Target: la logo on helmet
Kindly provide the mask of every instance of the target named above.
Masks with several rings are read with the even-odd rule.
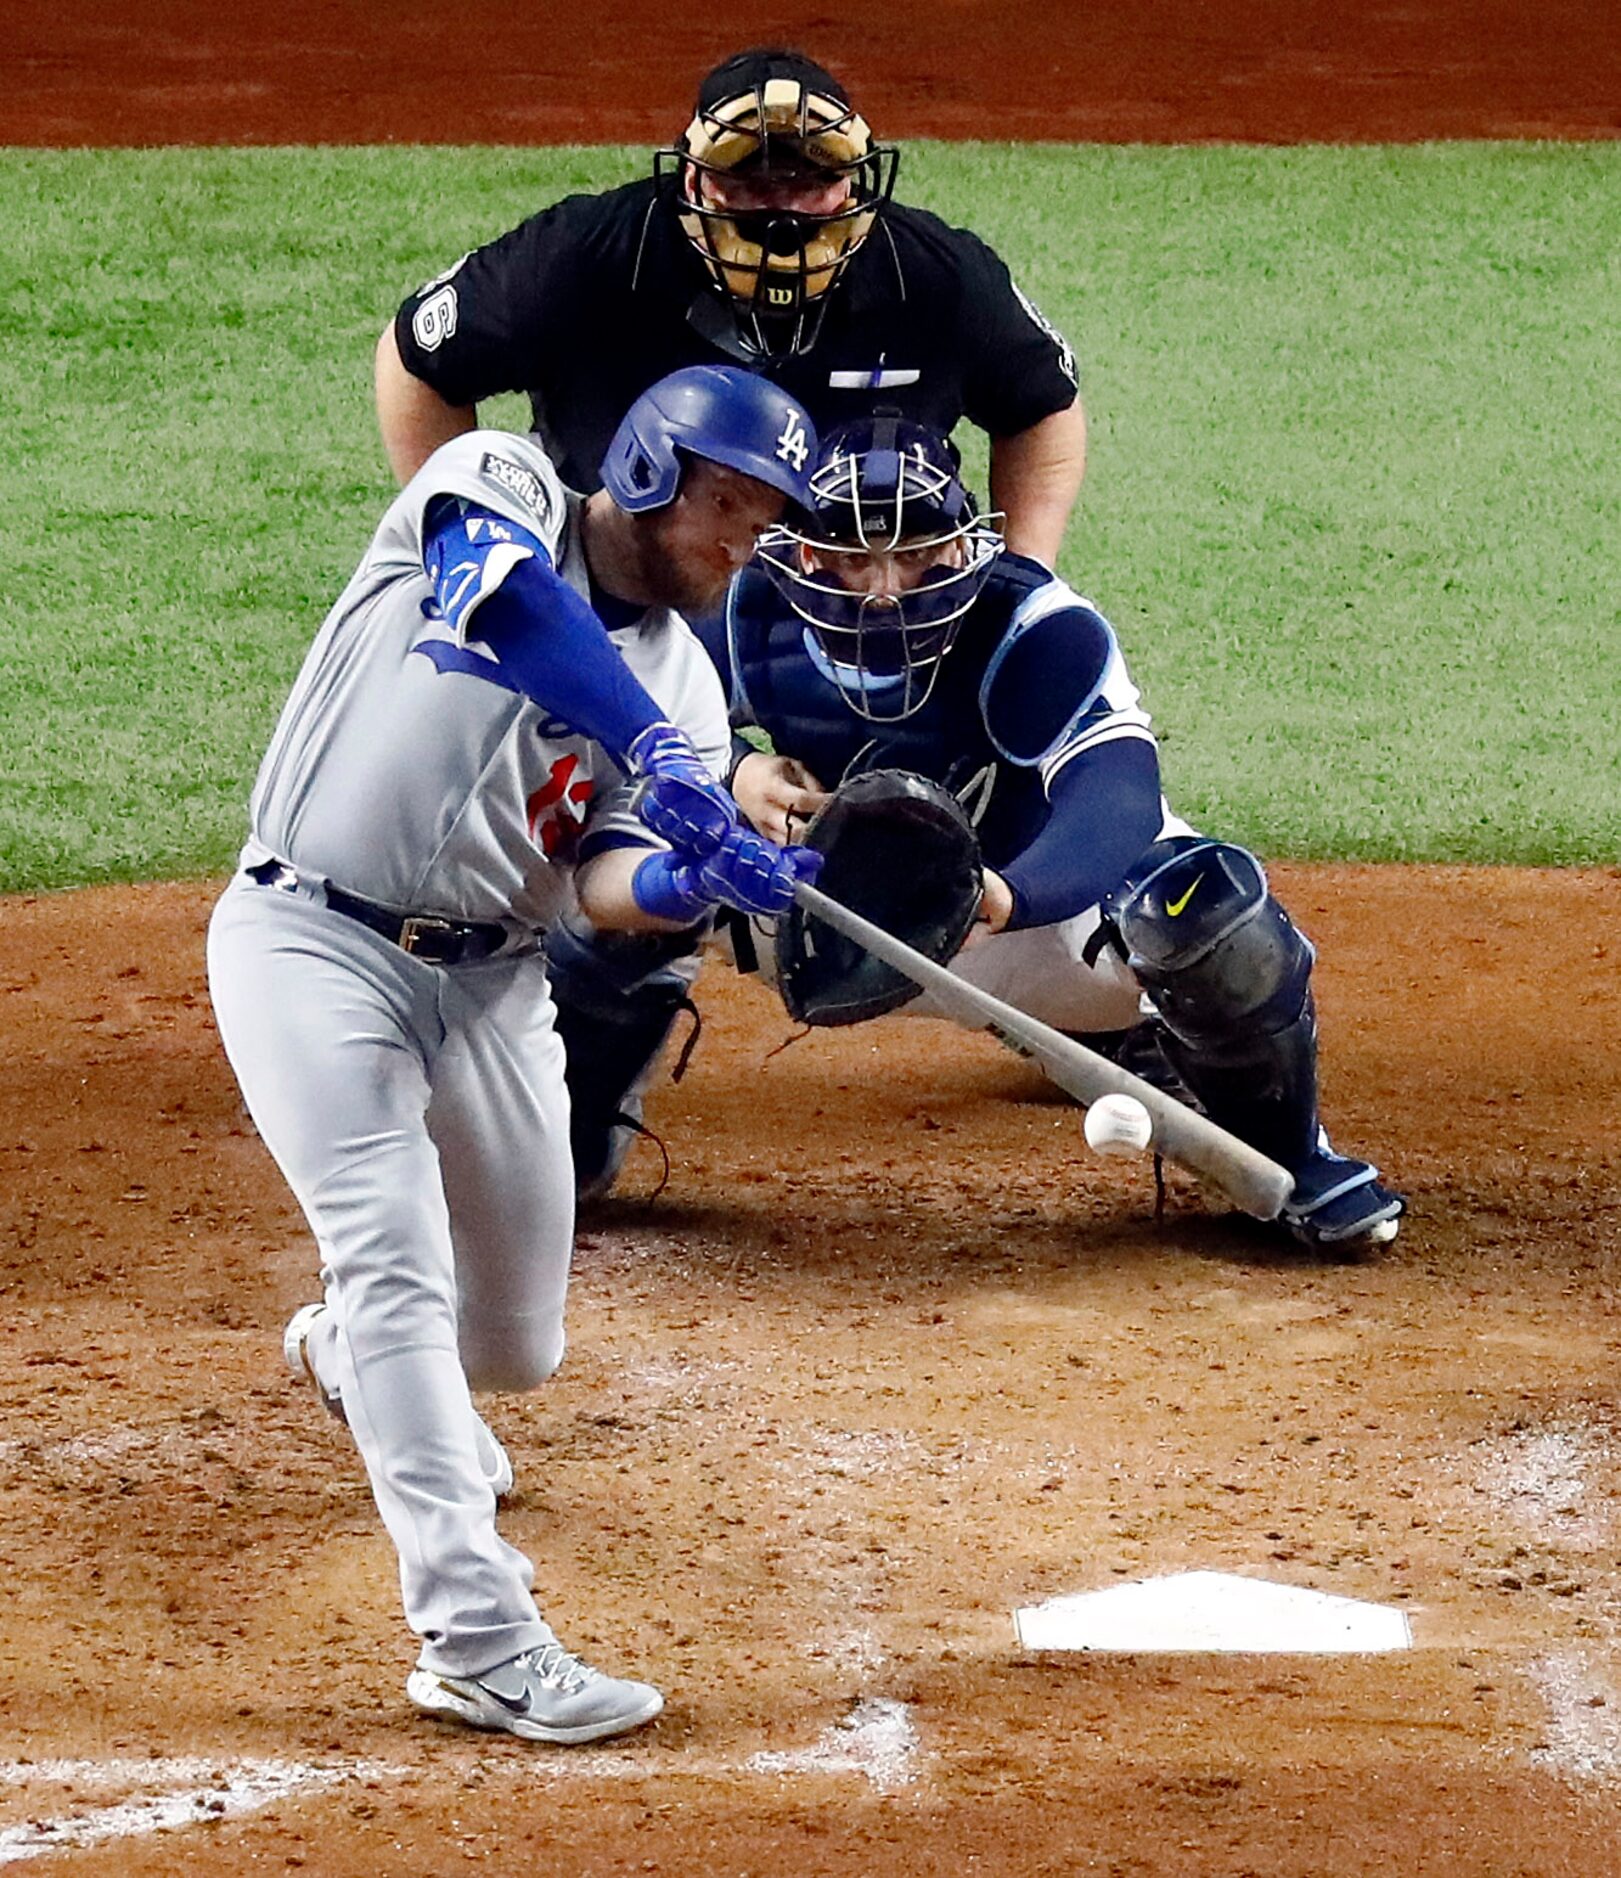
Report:
[[[796,472],[803,470],[808,456],[808,441],[804,427],[795,413],[790,411],[787,415],[783,431],[776,440],[776,454],[779,459],[789,463]]]

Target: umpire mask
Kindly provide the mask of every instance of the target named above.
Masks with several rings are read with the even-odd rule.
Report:
[[[743,53],[717,68],[702,82],[695,117],[676,147],[655,153],[655,175],[672,193],[681,228],[731,309],[745,351],[765,359],[793,356],[814,344],[828,294],[870,232],[893,187],[899,152],[876,143],[838,81],[814,62],[793,51],[768,49]]]

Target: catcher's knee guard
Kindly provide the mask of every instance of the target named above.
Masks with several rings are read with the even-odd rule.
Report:
[[[1193,836],[1176,836],[1151,845],[1103,908],[1127,961],[1164,1023],[1163,1050],[1184,1082],[1213,1119],[1293,1171],[1305,1165],[1318,1145],[1316,1020],[1309,983],[1315,952],[1270,892],[1259,860],[1239,846]]]
[[[689,994],[697,965],[698,934],[646,935],[598,933],[582,922],[564,921],[548,935],[546,951],[558,1033],[566,1053],[566,1082],[571,1102],[570,1135],[577,1191],[586,1199],[607,1193],[641,1125],[641,1100],[677,1017],[684,1011],[694,1018],[694,1029],[676,1069],[678,1079],[697,1036],[698,1014]]]

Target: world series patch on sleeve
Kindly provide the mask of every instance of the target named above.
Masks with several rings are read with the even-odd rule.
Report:
[[[906,771],[880,770],[859,775],[842,784],[807,827],[802,840],[827,856],[817,884],[822,891],[939,964],[956,955],[975,922],[984,889],[977,835],[956,798],[927,778]],[[914,982],[796,905],[778,923],[775,945],[778,988],[792,1020],[815,1026],[849,1025],[894,1011],[920,993]]]

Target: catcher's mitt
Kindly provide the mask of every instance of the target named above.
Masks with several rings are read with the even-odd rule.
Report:
[[[827,856],[817,885],[830,896],[940,964],[957,952],[975,921],[983,890],[978,842],[961,804],[938,784],[908,771],[882,770],[859,775],[842,784],[806,828],[801,840]],[[775,944],[777,986],[791,1019],[814,1026],[848,1025],[891,1012],[917,996],[921,987],[796,905],[778,921]]]

